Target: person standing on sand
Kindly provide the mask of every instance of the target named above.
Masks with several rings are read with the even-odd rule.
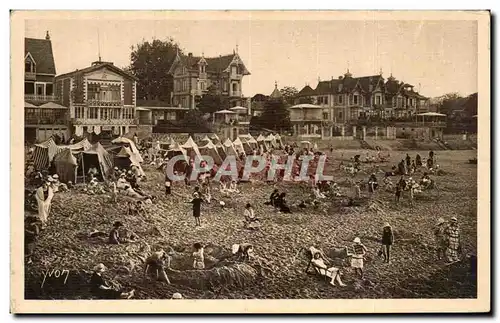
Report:
[[[50,184],[54,180],[50,177],[48,177],[46,182],[42,186],[38,188],[35,195],[38,205],[38,214],[39,218],[42,223],[42,227],[45,227],[49,216],[52,198],[53,198],[54,194]]]
[[[199,193],[195,192],[194,194],[193,192],[193,199],[188,203],[192,203],[193,205],[193,216],[195,219],[195,226],[201,226],[201,218],[200,220],[201,214],[201,206],[202,200]]]
[[[363,276],[364,258],[364,257],[367,251],[367,249],[361,242],[360,238],[356,237],[353,242],[354,242],[353,249],[355,254],[351,254],[351,265],[355,270],[358,275],[359,273],[359,275],[362,280]]]
[[[444,219],[443,218],[439,218],[437,223],[434,229],[434,233],[436,246],[437,256],[438,260],[442,259],[445,255],[446,250],[447,246],[445,236],[444,238],[444,234],[446,227],[446,223]]]
[[[460,261],[459,254],[461,251],[460,233],[460,229],[458,225],[457,217],[452,217],[449,224],[445,229],[444,232],[445,237],[447,246],[446,252],[446,256],[449,263]]]
[[[394,241],[394,237],[393,233],[392,228],[389,223],[385,223],[383,228],[382,239],[382,249],[384,257],[384,262],[389,263],[390,263],[390,252],[392,245]]]

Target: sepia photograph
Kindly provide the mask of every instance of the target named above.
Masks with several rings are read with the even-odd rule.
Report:
[[[97,312],[150,313],[273,313],[490,312],[490,11],[88,11],[11,11],[11,244],[11,311],[15,313]]]

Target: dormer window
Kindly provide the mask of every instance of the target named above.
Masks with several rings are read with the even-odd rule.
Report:
[[[206,66],[203,64],[201,64],[200,67],[200,73],[205,73],[206,71]]]
[[[338,92],[341,92],[343,87],[343,84],[339,84],[338,87]]]
[[[30,73],[34,73],[35,71],[35,67],[33,63],[30,59],[26,59],[25,64],[25,72],[28,73],[28,72]]]

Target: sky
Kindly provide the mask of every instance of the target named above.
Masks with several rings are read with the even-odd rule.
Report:
[[[378,74],[381,70],[386,79],[391,73],[398,79],[411,84],[425,96],[434,97],[453,92],[466,96],[477,91],[477,25],[476,21],[432,20],[262,20],[253,19],[237,20],[102,20],[61,19],[57,20],[27,20],[25,26],[25,37],[44,38],[47,29],[51,37],[57,75],[89,66],[91,62],[97,60],[99,46],[102,60],[111,61],[120,68],[130,64],[131,46],[145,40],[173,38],[186,53],[191,51],[195,56],[203,54],[208,57],[230,54],[236,49],[251,75],[244,77],[242,88],[244,96],[252,96],[258,93],[271,94],[277,81],[278,87],[293,86],[299,90],[307,84],[315,88],[319,80],[329,80],[344,74],[348,68],[354,77]]]

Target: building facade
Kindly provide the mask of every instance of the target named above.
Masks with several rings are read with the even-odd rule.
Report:
[[[61,104],[69,109],[70,127],[70,133],[80,136],[86,133],[92,133],[112,136],[121,135],[137,129],[138,122],[136,118],[136,78],[109,62],[95,61],[88,67],[55,77],[55,93],[60,99]]]
[[[202,96],[211,87],[216,89],[217,93],[229,99],[230,107],[240,106],[245,104],[246,100],[243,96],[242,85],[243,77],[250,74],[237,52],[233,52],[233,54],[211,58],[199,57],[193,56],[191,52],[186,56],[178,53],[168,73],[173,76],[174,86],[172,96],[172,105],[193,109],[196,105],[196,97]]]
[[[419,113],[428,112],[429,108],[429,99],[414,90],[414,85],[399,81],[391,75],[386,81],[381,74],[369,76],[355,77],[348,71],[342,76],[326,81],[318,80],[318,84],[314,90],[308,85],[301,89],[295,99],[295,104],[306,103],[314,104],[321,107],[321,124],[306,132],[324,137],[344,136],[348,131],[356,138],[356,126],[365,125],[368,120],[372,122],[409,122]],[[296,120],[292,121],[298,126],[302,120]],[[319,112],[315,110],[314,114],[316,119]]]
[[[67,121],[68,123],[68,109],[58,104],[59,98],[55,93],[55,88],[54,83],[56,74],[56,70],[51,42],[49,33],[47,32],[45,39],[25,38],[25,60],[24,97],[25,101],[24,105],[25,125],[25,141],[30,142],[42,141],[49,138],[54,134],[62,134],[66,136],[68,133]]]

